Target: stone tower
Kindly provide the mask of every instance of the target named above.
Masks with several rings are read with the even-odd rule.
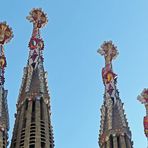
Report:
[[[41,37],[40,36],[40,28],[41,28],[46,25],[47,21],[47,18],[45,13],[40,9],[33,9],[30,13],[30,14],[27,18],[29,21],[33,23],[33,31],[29,44],[29,56],[27,65],[24,69],[24,73],[21,86],[17,104],[17,112],[15,116],[15,122],[11,144],[10,148],[53,148],[54,146],[53,133],[50,116],[51,116],[50,107],[50,98],[48,90],[47,79],[47,74],[44,70],[43,63],[44,58],[43,57],[42,52],[44,48],[44,43]]]
[[[6,61],[6,57],[5,57],[3,45],[8,42],[10,41],[10,40],[13,36],[13,34],[11,28],[4,22],[5,23],[0,23],[0,148],[6,148],[8,144],[8,138],[9,122],[9,118],[7,102],[7,92],[9,91],[5,90],[4,85],[5,79],[4,74],[6,65],[7,65]]]
[[[101,108],[101,121],[99,137],[99,142],[100,148],[132,148],[131,134],[126,117],[124,113],[123,104],[120,99],[118,90],[116,86],[117,80],[117,75],[113,71],[112,65],[112,61],[118,54],[117,48],[113,45],[111,41],[107,42],[104,42],[104,43],[98,51],[99,53],[105,57],[105,66],[102,70],[102,76],[103,82],[105,87],[104,100],[103,104]]]

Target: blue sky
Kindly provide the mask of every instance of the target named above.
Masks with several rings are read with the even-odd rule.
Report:
[[[123,0],[64,0],[61,1],[57,0],[12,0],[1,1],[0,21],[6,21],[13,28],[14,36],[13,40],[5,46],[5,54],[6,52],[8,66],[6,70],[6,79],[5,88],[9,89],[8,100],[10,119],[10,139],[14,122],[14,113],[17,111],[15,107],[20,87],[23,74],[23,67],[26,65],[28,56],[28,43],[30,39],[32,31],[32,25],[26,19],[26,17],[32,8],[42,8],[47,13],[49,21],[48,25],[42,29],[41,33],[45,43],[44,56],[45,60],[44,64],[45,68],[48,72],[48,80],[51,97],[52,113],[52,122],[54,129],[55,144],[56,148],[98,148],[98,137],[100,122],[100,108],[103,102],[104,87],[102,82],[101,73],[102,68],[104,65],[104,58],[97,54],[97,50],[104,40],[112,40],[114,44],[118,47],[119,52],[119,56],[113,63],[114,72],[118,73],[118,88],[120,92],[120,96],[124,104],[125,112],[127,116],[133,137],[134,144],[134,148],[139,148],[146,147],[146,139],[143,130],[143,117],[145,114],[145,108],[137,101],[137,97],[145,87],[148,87],[148,67],[148,47],[147,43],[148,39],[148,4],[147,0]]]

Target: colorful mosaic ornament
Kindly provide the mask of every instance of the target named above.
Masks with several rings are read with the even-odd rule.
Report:
[[[3,54],[3,56],[0,56],[0,68],[4,69],[2,68],[6,67],[7,63],[6,62],[6,58]]]
[[[30,14],[27,18],[29,21],[33,23],[33,33],[28,46],[29,46],[30,50],[29,57],[29,65],[33,65],[31,66],[35,69],[41,60],[43,63],[42,52],[43,48],[44,50],[44,43],[40,36],[40,31],[39,33],[40,28],[41,28],[46,25],[46,24],[48,21],[46,15],[42,10],[43,9],[33,9],[30,13]]]
[[[37,48],[39,48],[41,50],[45,49],[44,48],[44,43],[42,39],[36,38],[31,38],[30,42],[29,43],[29,47],[32,51],[33,50]]]
[[[148,116],[145,116],[144,119],[143,123],[144,125],[144,129],[146,137],[148,137]]]

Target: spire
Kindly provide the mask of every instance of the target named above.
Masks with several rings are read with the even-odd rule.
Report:
[[[13,36],[12,29],[5,23],[7,22],[2,22],[4,23],[0,23],[0,87],[4,87],[5,78],[4,76],[5,70],[6,64],[7,66],[6,59],[4,51],[4,44],[8,43],[10,41]]]
[[[0,147],[6,147],[7,143],[8,136],[7,134],[9,133],[7,133],[9,129],[9,118],[7,102],[7,90],[4,89],[5,78],[4,73],[5,75],[5,67],[7,66],[6,59],[4,51],[4,44],[8,43],[11,39],[13,36],[12,29],[5,23],[7,22],[2,22],[4,23],[0,23]]]
[[[98,50],[98,54],[99,52],[103,57],[104,55],[105,61],[105,66],[102,70],[102,76],[103,82],[105,86],[105,93],[106,99],[108,98],[113,100],[113,102],[119,97],[118,94],[118,89],[117,91],[116,86],[117,74],[114,73],[112,67],[112,60],[116,58],[119,53],[118,54],[117,47],[113,45],[111,41],[108,42],[104,42],[100,49]]]
[[[44,43],[40,35],[40,29],[45,26],[47,22],[47,18],[45,13],[40,9],[33,9],[30,13],[30,14],[27,18],[29,21],[33,23],[33,31],[29,44],[29,56],[28,60],[27,65],[24,69],[24,73],[20,90],[17,105],[17,112],[15,116],[16,117],[12,140],[10,148],[18,148],[22,147],[27,148],[53,148],[54,146],[53,130],[52,128],[50,116],[51,116],[50,103],[50,98],[48,90],[47,79],[47,74],[44,70],[43,61],[43,56],[42,52],[44,48]]]
[[[105,66],[102,70],[102,77],[105,88],[104,98],[104,102],[101,108],[101,121],[99,138],[99,142],[100,148],[108,147],[113,148],[117,148],[121,147],[132,148],[131,133],[129,129],[128,124],[126,117],[124,113],[123,104],[120,99],[118,90],[116,86],[117,82],[117,76],[118,75],[113,72],[112,64],[112,60],[116,58],[118,54],[117,47],[111,42],[113,41],[106,41],[108,42],[104,42],[100,49],[98,51],[105,59]]]
[[[146,115],[143,120],[144,129],[145,135],[148,141],[148,90],[146,87],[142,92],[137,98],[143,105],[144,103],[144,105],[146,109]]]
[[[30,52],[29,55],[28,65],[31,65],[34,70],[40,62],[43,62],[42,52],[44,48],[44,43],[40,36],[40,29],[44,27],[47,23],[48,21],[46,15],[42,10],[43,9],[33,9],[30,13],[30,14],[27,18],[32,24],[33,22],[33,31],[32,36],[29,43]]]
[[[20,94],[18,100],[18,104],[22,101],[24,100],[24,95],[27,93],[33,94],[38,92],[41,93],[48,92],[48,87],[44,84],[48,84],[47,83],[45,79],[47,74],[44,71],[43,62],[44,58],[43,57],[44,43],[41,37],[40,33],[40,29],[44,27],[47,23],[48,22],[46,14],[41,10],[43,9],[33,9],[30,13],[30,14],[27,18],[32,24],[33,22],[33,30],[31,38],[28,46],[29,48],[29,55],[28,59],[27,66],[28,67],[24,68],[24,75],[21,88],[20,90]]]

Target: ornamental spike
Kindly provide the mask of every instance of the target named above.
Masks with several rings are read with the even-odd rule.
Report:
[[[7,22],[4,22],[0,23],[0,85],[3,85],[5,81],[4,74],[5,68],[7,64],[6,61],[6,59],[4,51],[4,44],[8,43],[13,37],[13,33],[11,28],[5,23]]]
[[[34,9],[30,12],[28,17],[27,18],[29,21],[33,23],[33,31],[32,36],[30,40],[29,45],[30,50],[28,64],[31,65],[32,68],[35,69],[39,63],[43,62],[42,50],[44,49],[44,43],[40,36],[40,34],[39,29],[43,27],[47,24],[48,20],[46,15],[42,10],[41,8],[37,8],[39,9]]]
[[[7,90],[4,89],[4,85],[5,79],[4,75],[5,71],[5,68],[7,64],[6,61],[6,59],[4,51],[4,44],[8,43],[12,38],[13,37],[13,33],[11,28],[5,23],[7,22],[0,22],[0,147],[6,147],[6,146],[8,143],[8,138],[9,122],[9,116],[7,102]]]
[[[101,55],[105,57],[105,65],[102,69],[102,77],[105,88],[104,96],[104,100],[103,104],[101,108],[101,122],[100,127],[99,142],[100,148],[108,147],[125,147],[132,148],[132,144],[131,135],[130,128],[129,130],[128,124],[125,113],[124,112],[123,104],[120,98],[119,93],[119,92],[116,85],[117,83],[117,74],[114,73],[112,67],[112,60],[115,59],[118,54],[117,47],[111,42],[113,41],[106,41],[108,42],[104,42],[98,51]],[[119,140],[116,140],[120,137],[122,137],[123,141],[128,141],[128,146],[127,143],[124,143]]]
[[[112,83],[110,82],[114,83],[114,87],[115,86],[117,75],[113,72],[112,67],[112,60],[116,58],[118,54],[117,47],[111,42],[113,41],[105,41],[101,46],[99,50],[97,52],[103,56],[104,56],[105,60],[105,66],[102,70],[102,76],[105,87],[106,86],[110,83]],[[111,87],[108,89],[112,91],[114,89]]]

